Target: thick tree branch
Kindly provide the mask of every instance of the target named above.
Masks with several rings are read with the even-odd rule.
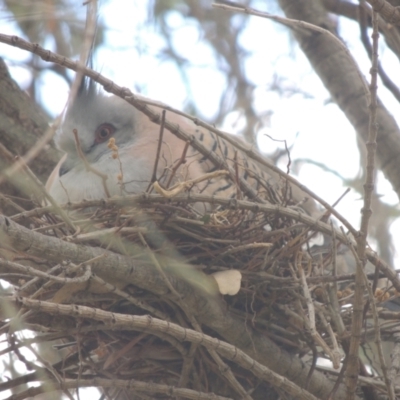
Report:
[[[0,141],[3,146],[0,150],[0,170],[4,170],[12,165],[15,161],[14,156],[21,156],[27,153],[44,134],[48,128],[48,119],[43,112],[17,85],[10,76],[6,65],[2,59],[0,59]],[[51,146],[47,146],[41,150],[40,156],[31,161],[30,167],[43,182],[46,179],[60,158],[60,152]],[[28,181],[19,177],[14,180],[22,182],[17,189],[9,183],[4,183],[0,185],[1,193],[19,197],[29,197],[32,193]],[[7,213],[11,211],[8,206],[3,206],[3,211]],[[4,151],[8,151],[7,155]]]
[[[354,65],[347,54],[343,51],[327,36],[307,31],[296,30],[294,34],[308,59],[335,101],[345,114],[365,143],[368,139],[368,109],[364,91],[365,82],[360,81],[359,72],[355,70]],[[400,174],[398,166],[400,162],[400,137],[399,128],[394,119],[382,104],[378,101],[377,120],[379,128],[379,134],[377,142],[377,156],[380,167],[400,198]],[[278,0],[286,15],[290,18],[306,21],[315,25],[329,29],[331,24],[322,5],[318,2],[306,0],[300,0],[295,2],[288,0]]]

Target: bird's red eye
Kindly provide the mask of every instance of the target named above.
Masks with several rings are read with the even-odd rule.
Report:
[[[98,144],[102,143],[108,140],[115,132],[115,128],[112,124],[104,123],[99,126],[96,130],[95,135],[95,143]]]

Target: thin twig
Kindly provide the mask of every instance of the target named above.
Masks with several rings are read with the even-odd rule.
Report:
[[[187,152],[189,148],[190,144],[189,142],[186,142],[181,155],[180,159],[176,162],[174,166],[173,166],[166,185],[166,188],[169,188],[169,186],[174,178],[176,173],[180,166],[186,163],[186,158]]]
[[[376,140],[378,132],[377,115],[377,86],[378,64],[378,41],[379,37],[378,26],[378,15],[375,11],[372,16],[373,27],[372,40],[372,59],[371,74],[369,114],[369,129],[368,140],[366,144],[367,150],[366,181],[364,185],[364,204],[361,212],[362,216],[361,221],[360,232],[356,238],[358,259],[357,263],[353,307],[352,324],[351,335],[346,376],[347,400],[354,399],[357,386],[358,370],[358,352],[360,341],[360,335],[363,319],[363,298],[365,287],[362,273],[366,263],[366,251],[368,228],[370,218],[372,214],[371,206],[374,187],[375,155],[377,144]]]
[[[155,159],[153,171],[151,179],[148,187],[146,191],[147,192],[148,192],[151,186],[157,179],[157,173],[159,160],[162,146],[163,142],[164,127],[165,123],[166,110],[163,110],[161,116],[160,130],[159,139],[157,147],[156,157]]]
[[[77,129],[73,129],[73,133],[74,135],[77,152],[83,163],[87,171],[91,172],[97,176],[101,178],[104,190],[107,197],[108,199],[110,195],[106,182],[108,178],[108,175],[103,173],[99,171],[90,164],[87,160],[82,150],[78,133]]]
[[[207,173],[196,178],[182,182],[178,183],[171,188],[167,190],[163,189],[157,181],[152,184],[156,192],[162,195],[167,198],[175,197],[182,192],[190,189],[197,184],[204,181],[217,178],[221,178],[229,175],[229,172],[224,170],[218,170],[213,172]]]
[[[306,321],[312,337],[316,344],[322,347],[327,354],[332,363],[334,368],[337,369],[340,367],[340,354],[337,349],[331,350],[324,340],[318,332],[316,328],[315,315],[315,311],[313,303],[309,289],[306,280],[303,268],[300,261],[298,261],[297,266],[300,277],[302,284],[303,293],[306,300],[307,307],[308,311],[308,318]]]
[[[368,289],[369,301],[372,309],[372,313],[374,324],[375,338],[375,342],[378,352],[379,360],[386,386],[388,395],[390,400],[396,400],[396,396],[394,390],[394,386],[393,382],[389,379],[388,370],[384,356],[382,346],[381,334],[379,325],[377,307],[375,297],[371,287],[370,286],[366,276],[365,271],[362,271],[363,277],[367,291]]]

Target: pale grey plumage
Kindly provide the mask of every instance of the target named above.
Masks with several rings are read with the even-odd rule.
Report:
[[[106,96],[98,92],[92,83],[81,88],[76,99],[68,108],[64,119],[56,135],[55,142],[57,146],[67,154],[59,163],[47,182],[47,187],[51,195],[60,203],[75,202],[85,199],[98,199],[108,197],[101,178],[92,172],[87,170],[77,150],[73,130],[77,131],[82,151],[86,159],[94,169],[108,176],[106,183],[109,196],[144,192],[149,185],[156,156],[156,152],[159,136],[159,127],[153,123],[145,116],[122,99],[116,96]],[[168,169],[181,155],[183,143],[171,134],[166,131],[157,173],[159,177],[168,175]],[[199,166],[191,165],[182,169],[181,174],[183,179],[191,175],[198,176],[201,172]],[[100,141],[95,138],[102,126],[112,129],[112,134]],[[107,145],[109,137],[113,137],[118,148],[118,158],[113,158],[112,152]],[[122,175],[122,181],[118,179],[118,175]]]

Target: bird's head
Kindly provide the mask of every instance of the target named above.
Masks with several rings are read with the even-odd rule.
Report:
[[[60,170],[60,176],[75,168],[83,168],[82,158],[78,153],[74,130],[79,138],[79,145],[86,160],[91,164],[98,162],[103,157],[110,154],[110,150],[107,146],[109,139],[113,137],[117,146],[123,148],[133,144],[138,135],[138,129],[137,118],[141,118],[140,113],[122,99],[116,96],[106,96],[100,92],[93,81],[85,79],[79,89],[77,96],[67,109],[65,116],[55,138],[56,145],[68,155]]]

